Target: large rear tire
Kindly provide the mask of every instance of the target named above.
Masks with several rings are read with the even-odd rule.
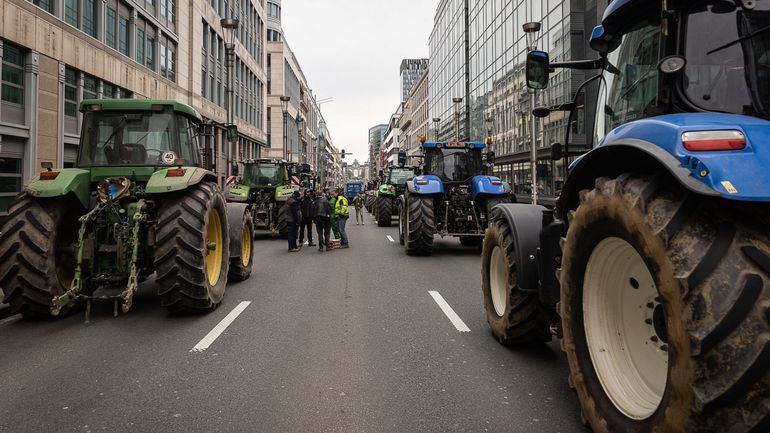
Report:
[[[586,421],[597,432],[770,432],[770,295],[770,236],[767,229],[770,213],[768,205],[748,205],[690,194],[669,176],[621,176],[616,179],[598,178],[592,191],[582,191],[579,208],[570,215],[570,224],[564,247],[560,308],[564,331],[564,345],[571,371],[570,382],[576,389]]]
[[[516,257],[511,229],[507,220],[501,214],[493,218],[487,229],[483,242],[482,257],[482,287],[486,317],[492,333],[501,344],[510,345],[547,342],[551,340],[550,323],[551,316],[540,303],[537,293],[525,292],[518,287]]]
[[[393,206],[394,198],[380,196],[376,198],[375,206],[376,210],[376,218],[378,227],[390,227],[392,223],[393,210]]]
[[[218,307],[224,296],[228,273],[229,261],[229,238],[226,207],[224,196],[213,182],[203,182],[171,196],[162,202],[157,223],[155,268],[161,304],[172,313],[200,313],[212,311]]]
[[[432,254],[434,237],[436,230],[436,226],[433,202],[432,197],[427,197],[408,195],[407,199],[405,241],[405,247],[407,255],[428,255]]]
[[[50,318],[53,298],[66,292],[71,286],[76,266],[75,256],[78,237],[79,224],[78,219],[84,211],[74,197],[41,200],[22,194],[10,208],[6,221],[2,228],[0,236],[0,287],[4,292],[4,302],[10,304],[12,313],[20,313],[26,318]],[[77,305],[70,305],[62,309],[60,317],[72,311]]]
[[[275,226],[274,231],[282,239],[288,239],[288,207],[285,202],[279,204]]]

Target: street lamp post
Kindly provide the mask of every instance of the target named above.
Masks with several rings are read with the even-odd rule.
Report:
[[[280,99],[282,107],[283,115],[283,136],[282,155],[282,159],[285,160],[287,159],[287,122],[288,108],[288,104],[291,99],[289,96],[281,96]]]
[[[441,122],[441,118],[440,118],[437,117],[432,119],[434,123],[435,141],[438,142],[439,140],[439,123]]]
[[[460,141],[460,114],[459,109],[462,102],[464,98],[456,97],[452,99],[455,106],[455,137],[456,141]]]
[[[235,43],[236,31],[239,26],[239,20],[235,18],[224,18],[220,20],[225,39],[226,62],[227,82],[227,115],[228,131],[225,138],[225,176],[230,176],[232,171],[232,148],[231,137],[229,137],[229,127],[234,124],[233,114],[233,75],[235,51]],[[223,188],[226,181],[224,178],[221,183]]]
[[[531,160],[532,204],[537,204],[538,199],[537,178],[537,138],[536,134],[537,120],[533,114],[530,114],[531,119],[530,156]],[[537,49],[536,43],[537,35],[541,28],[541,22],[530,22],[523,25],[523,31],[526,33],[528,42],[528,51],[533,51]],[[530,111],[534,110],[537,96],[534,89],[529,89],[530,103]]]

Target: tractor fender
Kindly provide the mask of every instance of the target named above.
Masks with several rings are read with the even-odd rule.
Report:
[[[421,176],[417,176],[412,180],[407,182],[407,190],[413,194],[421,195],[444,194],[444,186],[440,178],[434,175],[423,175]]]
[[[579,194],[581,190],[593,189],[597,178],[602,177],[615,177],[628,172],[646,172],[651,173],[664,169],[672,175],[683,187],[697,194],[708,196],[720,196],[721,194],[695,178],[690,168],[684,166],[676,157],[657,145],[644,140],[626,138],[621,141],[603,144],[573,162],[570,173],[560,194],[557,206],[560,218],[565,218],[568,211],[576,209],[579,204]]]
[[[514,247],[513,249],[514,259],[517,265],[517,284],[520,290],[535,292],[539,292],[538,251],[540,244],[540,233],[543,227],[543,212],[547,210],[544,206],[526,204],[502,204],[495,207],[495,211],[501,212],[510,227]]]
[[[241,248],[241,244],[243,233],[243,218],[247,211],[248,206],[246,204],[236,203],[227,203],[226,209],[227,215],[227,223],[229,235],[230,258],[240,258],[242,249]]]
[[[213,172],[197,167],[182,167],[185,171],[182,176],[167,177],[169,168],[165,168],[157,171],[151,176],[146,185],[145,190],[148,194],[156,194],[180,191],[197,184],[205,180],[211,180],[216,182],[216,176]]]
[[[47,180],[40,180],[40,174],[28,182],[24,189],[25,192],[36,198],[47,198],[62,197],[71,193],[78,198],[84,208],[89,209],[90,181],[90,172],[82,169],[71,168],[58,170],[58,174],[55,179]]]
[[[475,202],[478,195],[493,196],[502,196],[510,193],[510,186],[499,178],[494,176],[474,176],[471,185],[472,198]]]

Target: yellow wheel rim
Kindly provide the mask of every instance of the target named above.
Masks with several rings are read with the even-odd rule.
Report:
[[[252,242],[252,237],[251,230],[248,224],[245,224],[242,233],[242,244],[241,261],[243,266],[245,267],[249,265],[250,261]]]
[[[214,286],[218,281],[220,277],[222,264],[222,249],[223,245],[222,226],[218,211],[216,209],[212,209],[209,216],[209,221],[207,229],[206,252],[207,250],[206,263],[206,271],[209,283]]]

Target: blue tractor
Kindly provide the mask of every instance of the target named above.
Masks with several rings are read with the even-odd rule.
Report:
[[[570,364],[569,383],[580,399],[583,420],[597,432],[770,432],[770,2],[742,0],[668,1],[614,0],[606,10],[601,25],[593,30],[590,45],[599,54],[596,60],[550,63],[546,52],[528,54],[526,76],[529,88],[545,89],[549,74],[560,67],[599,71],[590,81],[598,84],[594,142],[591,151],[578,153],[554,144],[552,157],[569,158],[569,172],[555,209],[519,204],[497,206],[493,212],[482,251],[482,286],[487,319],[494,336],[503,344],[542,342],[557,336]],[[563,108],[573,116],[575,104],[533,110],[538,117]]]
[[[422,136],[423,164],[420,175],[407,182],[406,194],[399,197],[399,239],[408,255],[431,255],[435,235],[457,237],[464,246],[480,246],[488,223],[491,209],[498,204],[511,202],[511,187],[499,178],[483,174],[494,162],[494,152],[484,152],[491,139],[486,142],[426,142]]]

